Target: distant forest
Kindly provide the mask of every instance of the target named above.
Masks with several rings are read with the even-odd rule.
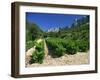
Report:
[[[26,41],[28,41],[33,40],[37,38],[50,37],[55,37],[66,38],[75,39],[73,40],[80,39],[84,39],[82,38],[87,39],[89,38],[89,16],[85,16],[87,17],[84,17],[76,21],[72,24],[71,24],[70,28],[67,26],[66,26],[62,28],[60,28],[58,32],[51,32],[53,31],[49,32],[45,32],[41,30],[43,29],[40,29],[38,25],[34,23],[29,23],[31,22],[26,21]]]

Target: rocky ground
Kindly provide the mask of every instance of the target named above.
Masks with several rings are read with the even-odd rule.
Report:
[[[26,57],[26,67],[34,67],[47,66],[57,66],[61,65],[59,66],[64,65],[78,65],[85,64],[89,64],[89,52],[86,53],[82,52],[78,52],[77,54],[71,55],[65,54],[64,56],[57,58],[53,58],[49,55],[46,56],[42,64],[37,63],[31,64],[28,63],[28,62],[30,58],[28,57]]]

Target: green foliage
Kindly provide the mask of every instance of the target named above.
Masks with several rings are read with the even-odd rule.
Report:
[[[51,48],[53,53],[52,56],[60,57],[60,56],[64,55],[64,54],[66,50],[61,43],[62,41],[62,39],[54,38],[48,38],[46,41],[49,47],[50,48]]]
[[[89,16],[86,16],[78,20],[73,23],[72,24],[70,28],[66,27],[59,30],[61,31],[57,32],[49,32],[47,36],[46,34],[46,36],[51,38],[47,39],[47,43],[48,45],[54,52],[53,54],[59,55],[57,54],[62,53],[59,51],[65,52],[63,53],[74,54],[78,52],[87,52],[85,51],[89,50]]]
[[[76,41],[71,40],[68,42],[67,43],[65,47],[66,49],[66,53],[71,54],[76,54],[78,49],[78,47],[76,43]]]
[[[63,56],[65,52],[66,49],[61,45],[57,45],[59,46],[55,49],[55,54],[53,55],[57,55],[59,57]]]
[[[34,63],[38,63],[42,64],[43,62],[44,57],[44,53],[45,52],[41,51],[39,53],[37,49],[35,52],[34,51],[31,57],[30,64]]]
[[[56,32],[43,32],[36,24],[32,23],[26,22],[26,50],[27,50],[32,47],[35,46],[36,46],[36,51],[34,52],[33,53],[31,57],[30,63],[41,63],[39,64],[43,63],[44,55],[45,55],[44,52],[44,43],[43,41],[39,43],[36,42],[36,39],[44,38],[45,39],[49,49],[49,51],[52,50],[52,56],[55,57],[60,57],[64,55],[65,53],[68,54],[76,54],[78,52],[85,52],[89,50],[89,16],[86,16],[84,17],[80,19],[79,19],[73,23],[72,24],[70,27],[67,27],[67,26],[63,28],[61,28],[58,32],[54,31]]]
[[[35,52],[33,52],[31,57],[30,64],[34,63],[38,63],[42,64],[43,63],[44,55],[45,55],[44,50],[44,45],[43,41],[40,43],[35,43],[36,48]]]
[[[34,46],[35,42],[36,41],[30,41],[26,42],[26,51]]]
[[[35,44],[36,48],[36,50],[40,51],[44,50],[44,45],[43,40],[42,42]]]
[[[38,62],[38,55],[37,57],[38,52],[36,51],[32,53],[31,60],[29,62],[31,63],[29,64],[36,63]]]
[[[35,39],[43,37],[43,31],[38,27],[39,26],[34,23],[32,23],[26,22],[26,41],[32,40],[36,40]]]
[[[89,42],[85,40],[74,40],[68,39],[54,38],[48,38],[46,41],[48,45],[53,51],[53,56],[55,56],[55,55],[59,57],[63,55],[64,53],[71,54],[76,54],[78,52],[87,52],[85,51],[89,50]]]
[[[46,40],[48,45],[49,47],[50,45],[50,47],[53,51],[54,52],[53,55],[57,55],[59,57],[63,55],[65,53],[69,54],[73,54],[77,53],[78,47],[76,41],[72,40],[68,40],[56,38],[50,38]]]
[[[78,51],[81,52],[85,52],[89,50],[89,42],[87,41],[82,40],[77,42],[78,47]]]

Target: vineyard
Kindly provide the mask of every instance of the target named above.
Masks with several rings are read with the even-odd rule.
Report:
[[[27,29],[26,34],[26,51],[27,53],[29,49],[30,50],[33,46],[35,48],[33,49],[35,50],[31,51],[31,55],[29,56],[30,58],[28,62],[30,64],[39,63],[37,64],[42,64],[44,63],[45,55],[47,54],[51,57],[57,59],[55,58],[59,58],[67,54],[68,55],[74,55],[80,52],[88,52],[89,50],[89,22],[88,17],[83,18],[78,20],[77,25],[73,25],[75,24],[75,22],[72,24],[70,28],[66,27],[59,29],[59,31],[55,32],[57,31],[53,32],[54,31],[46,32],[42,31],[36,24],[32,23],[26,22],[26,31]],[[43,44],[46,44],[46,49],[48,50],[46,53],[45,49],[45,45]]]
[[[70,40],[55,38],[48,38],[46,41],[49,48],[50,49],[54,52],[53,55],[54,56],[60,57],[61,56],[65,54],[65,53],[68,54],[74,54],[78,52],[86,52],[88,50],[88,46],[86,41],[80,41]],[[81,44],[82,43],[84,44]]]

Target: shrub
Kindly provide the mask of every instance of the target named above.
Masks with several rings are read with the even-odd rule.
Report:
[[[78,49],[78,47],[75,41],[71,40],[72,41],[67,42],[65,49],[66,47],[66,53],[71,54],[76,54]]]
[[[66,50],[61,43],[62,41],[62,39],[56,38],[49,38],[47,41],[48,46],[52,49],[53,55],[51,56],[56,57],[54,56],[59,57],[61,57],[63,54],[64,56],[64,54]]]
[[[49,38],[47,39],[46,40],[47,44],[50,48],[51,49],[52,49],[54,55],[58,56],[58,57],[62,56],[65,52],[68,54],[75,54],[79,51],[80,52],[84,52],[88,50],[89,48],[89,42],[86,40],[76,40],[68,39],[54,38]]]
[[[63,56],[66,50],[63,46],[59,45],[55,50],[55,55],[57,55],[59,57]]]
[[[38,61],[37,51],[33,52],[31,57],[30,64],[35,63],[39,62]]]
[[[38,52],[37,57],[38,55],[38,63],[41,63],[39,64],[43,63],[44,55],[44,51],[40,51],[42,52]]]
[[[82,40],[77,42],[78,47],[78,51],[81,52],[86,52],[89,48],[89,42],[88,41],[84,41]]]
[[[34,46],[35,42],[36,41],[30,41],[26,42],[26,51]]]
[[[36,48],[35,52],[33,52],[31,57],[30,64],[35,63],[41,63],[39,64],[43,63],[44,55],[45,57],[44,48],[44,42],[42,41],[41,43],[37,43],[35,44]]]
[[[30,64],[35,63],[41,63],[39,64],[43,63],[44,56],[44,52],[42,50],[41,52],[35,51],[32,55],[31,57]]]
[[[53,54],[59,57],[63,55],[65,52],[69,54],[75,54],[77,51],[77,46],[75,41],[74,40],[70,40],[66,39],[65,41],[65,39],[53,38],[49,38],[47,41],[48,46],[50,46],[50,49],[51,47],[54,53]]]
[[[43,42],[39,43],[38,43],[34,46],[36,46],[36,50],[40,51],[39,52],[43,50],[44,50],[44,46]]]

